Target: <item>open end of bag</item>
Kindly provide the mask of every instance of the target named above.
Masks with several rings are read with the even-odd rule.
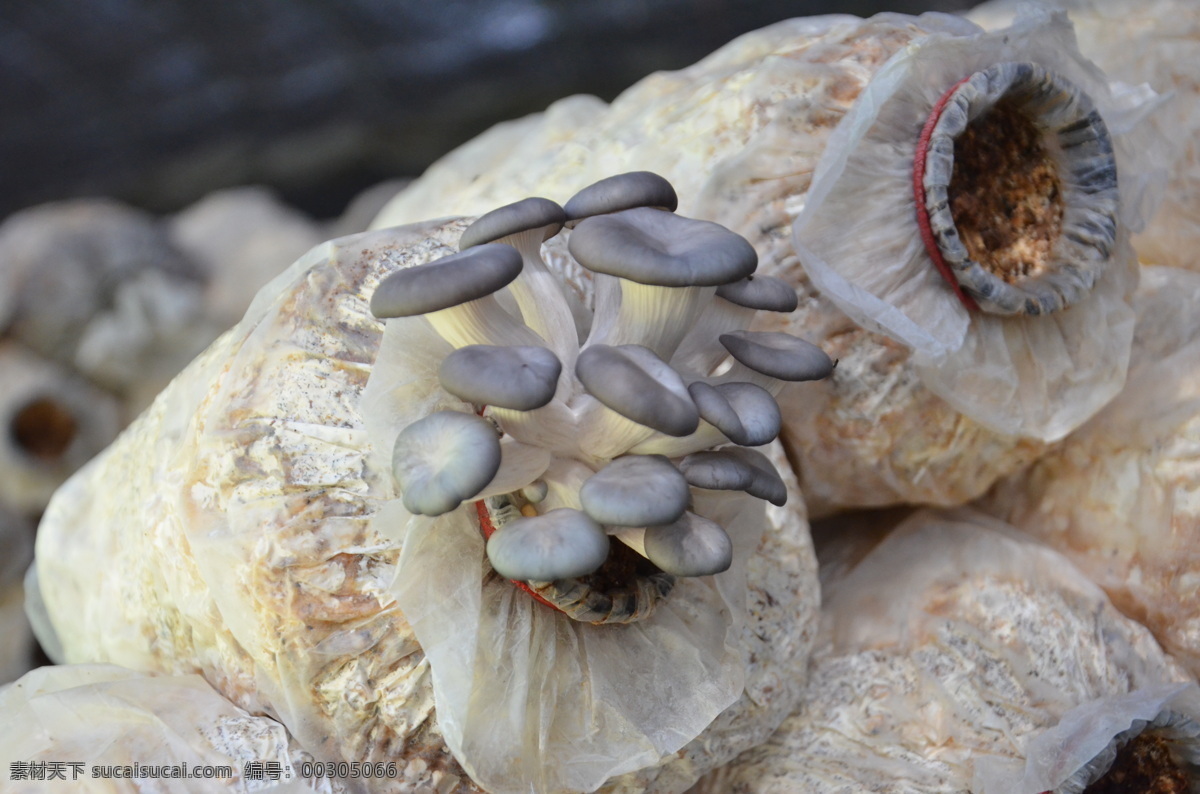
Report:
[[[950,211],[968,255],[987,272],[1011,285],[1047,272],[1052,266],[1052,252],[1062,230],[1064,199],[1058,167],[1045,145],[1043,133],[1019,104],[1006,96],[981,116],[972,121],[954,144],[954,169],[949,188]]]
[[[1187,765],[1177,759],[1169,740],[1157,732],[1149,731],[1134,738],[1118,751],[1113,764],[1107,772],[1084,790],[1084,794],[1188,794],[1192,789],[1192,776]]]
[[[597,570],[584,576],[548,582],[511,582],[546,606],[555,609],[578,621],[597,625],[633,623],[648,618],[673,590],[677,578],[664,572],[647,559],[622,543],[611,543],[606,561]],[[530,516],[538,509],[517,493],[485,499],[478,503],[482,531],[485,537],[520,515]]]
[[[78,434],[78,424],[72,413],[58,401],[49,396],[38,396],[28,401],[14,412],[9,421],[8,431],[10,440],[21,453],[34,460],[45,463],[55,463],[63,458]]]
[[[1000,63],[976,73],[950,88],[937,104],[918,146],[921,182],[930,232],[924,241],[940,270],[984,312],[1001,315],[1041,315],[1063,310],[1088,296],[1111,257],[1116,241],[1118,198],[1115,158],[1108,130],[1089,97],[1071,82],[1033,63]]]

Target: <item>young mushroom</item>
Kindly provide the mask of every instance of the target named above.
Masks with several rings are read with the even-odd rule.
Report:
[[[512,246],[488,243],[425,265],[395,272],[382,281],[371,298],[371,309],[376,318],[385,319],[423,315],[444,339],[455,347],[503,341],[508,344],[538,345],[542,340],[527,327],[516,320],[495,301],[493,294],[512,282],[522,270],[522,257]]]
[[[553,398],[562,366],[558,358],[549,350],[536,346],[511,346],[472,345],[456,349],[443,360],[438,372],[439,381],[446,391],[470,403],[527,411],[545,406]]]
[[[520,581],[552,581],[577,577],[592,573],[603,564],[609,554],[609,540],[599,525],[584,512],[563,508],[540,515],[518,518],[498,529],[488,541],[486,547],[488,558],[496,572],[507,578]]]
[[[781,279],[752,273],[743,279],[718,286],[716,297],[682,341],[671,360],[672,365],[681,371],[697,377],[708,377],[725,359],[724,351],[711,345],[711,340],[729,332],[746,330],[758,311],[789,313],[797,309],[798,301],[795,289]]]
[[[679,576],[688,577],[712,575],[727,570],[732,563],[733,555],[732,543],[727,533],[715,522],[688,511],[676,521],[668,525],[647,527],[644,534],[644,546],[646,557],[664,571]]]
[[[674,212],[678,205],[678,198],[674,189],[666,179],[657,174],[646,171],[635,171],[608,177],[580,190],[564,205],[567,225],[573,227],[583,218],[642,207],[656,208],[668,212]]]
[[[479,494],[498,472],[501,460],[500,442],[494,428],[485,420],[474,415],[453,411],[439,411],[408,425],[397,437],[393,453],[393,473],[401,491],[405,508],[415,514],[437,516],[457,508],[461,502]]]
[[[695,431],[699,421],[699,415],[680,376],[650,350],[637,345],[610,346],[595,344],[587,346],[579,355],[575,369],[578,380],[600,403],[633,422],[672,436],[685,436]]]
[[[688,483],[678,469],[662,456],[627,455],[613,461],[587,480],[580,489],[579,495],[584,511],[600,524],[628,527],[636,527],[672,523],[681,517],[686,509],[690,498]]]
[[[738,363],[726,375],[726,380],[738,380],[761,381],[760,374],[769,377],[768,388],[781,386],[778,381],[800,382],[823,379],[832,373],[835,364],[820,348],[806,341],[785,333],[737,331],[719,336],[719,340]]]

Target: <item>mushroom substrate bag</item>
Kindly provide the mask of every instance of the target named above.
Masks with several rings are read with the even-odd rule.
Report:
[[[1065,19],[1036,14],[1011,31],[989,34],[962,19],[940,14],[881,14],[866,20],[842,15],[790,20],[741,37],[688,69],[649,76],[606,105],[590,97],[571,97],[536,115],[498,126],[443,158],[384,208],[376,225],[409,222],[428,213],[477,213],[530,194],[563,201],[590,181],[624,171],[648,168],[680,187],[680,212],[719,222],[747,237],[759,253],[760,272],[782,277],[796,289],[801,308],[780,320],[763,320],[760,329],[796,331],[840,361],[829,380],[785,389],[779,399],[784,415],[783,441],[797,468],[810,510],[816,517],[847,508],[903,503],[959,504],[982,494],[997,478],[1021,469],[1040,454],[1046,441],[1080,422],[1119,386],[1127,356],[1131,314],[1125,301],[1136,280],[1125,227],[1155,204],[1158,143],[1145,118],[1159,109],[1153,91],[1133,91],[1109,102],[1102,77],[1076,54]],[[912,197],[913,152],[930,106],[902,108],[916,123],[892,144],[879,169],[856,172],[862,190],[848,192],[850,204],[831,202],[835,170],[821,159],[853,159],[851,149],[887,97],[930,103],[956,81],[990,61],[974,53],[1061,65],[1089,92],[1094,86],[1120,156],[1122,223],[1104,279],[1086,299],[1055,317],[969,320],[927,258],[922,272],[903,269],[923,257]],[[792,235],[797,216],[839,207],[827,230],[835,245],[851,247],[864,238],[875,255],[850,263],[909,280],[890,284],[905,299],[935,302],[928,316],[908,317],[835,273],[841,262],[813,263],[849,286],[814,285],[803,248],[823,257],[823,242]],[[953,57],[939,75],[963,69],[939,89],[905,87],[947,52]],[[920,345],[943,349],[944,363],[934,368],[916,360]],[[977,324],[993,329],[987,335],[965,332]],[[937,336],[923,327],[926,322],[940,324]],[[809,194],[817,178],[823,192]]]
[[[1200,245],[1200,86],[1195,79],[1200,70],[1200,6],[1190,0],[1141,0],[1135,4],[1120,0],[1053,0],[1043,5],[1066,11],[1076,29],[1080,51],[1114,80],[1124,83],[1123,90],[1136,91],[1147,85],[1165,98],[1164,106],[1150,121],[1161,134],[1161,164],[1168,176],[1160,207],[1143,230],[1132,239],[1142,262],[1195,269],[1200,265],[1195,255]],[[990,30],[1009,26],[1022,0],[992,0],[968,12],[967,17]]]
[[[803,704],[770,740],[703,779],[697,793],[788,794],[797,790],[910,794],[1079,792],[1107,771],[1117,751],[1138,735],[1163,740],[1185,773],[1194,776],[1199,688],[1142,626],[1119,613],[1101,591],[1059,554],[980,513],[962,510],[916,512],[880,541],[876,531],[860,535],[866,554],[842,554],[853,559],[828,580],[819,644]],[[852,536],[860,529],[849,516],[840,531]]]
[[[452,252],[466,223],[442,220],[345,238],[312,250],[258,294],[244,320],[194,361],[112,447],[74,476],[54,497],[39,530],[36,565],[40,593],[67,662],[105,661],[144,671],[196,671],[241,708],[276,716],[304,748],[322,760],[396,761],[404,774],[383,787],[396,791],[478,792],[442,738],[470,717],[461,752],[471,770],[503,792],[534,774],[551,789],[599,787],[608,775],[650,766],[619,779],[626,790],[682,792],[700,774],[767,736],[796,703],[814,631],[816,596],[815,560],[794,478],[788,509],[742,504],[735,498],[726,517],[735,533],[740,565],[717,582],[688,582],[664,604],[661,621],[622,635],[627,626],[567,627],[553,612],[484,570],[483,539],[467,505],[446,520],[408,519],[395,497],[386,455],[396,433],[376,439],[374,427],[435,406],[427,371],[380,365],[396,381],[421,376],[383,411],[369,411],[362,394],[382,352],[383,324],[372,316],[367,303],[382,277]],[[605,756],[607,743],[635,754],[574,767],[584,757],[550,742],[559,764],[531,771],[515,762],[540,732],[589,734],[592,721],[605,733],[592,738],[594,758]],[[471,696],[507,696],[509,711],[489,711],[479,726]],[[632,683],[647,698],[638,704],[608,696]],[[510,742],[511,755],[497,760],[500,740]],[[594,682],[592,702],[574,686]],[[421,646],[433,619],[430,655]],[[681,709],[668,720],[661,706]]]
[[[1128,297],[1137,283],[1137,261],[1128,242],[1129,230],[1140,230],[1162,194],[1161,142],[1145,120],[1159,103],[1153,91],[1112,93],[1102,75],[1078,53],[1068,19],[1037,12],[1018,19],[1011,29],[965,36],[932,35],[894,57],[878,71],[828,141],[793,233],[797,255],[817,288],[862,326],[911,347],[921,382],[956,408],[997,432],[1055,441],[1083,422],[1113,396],[1123,383],[1133,325]],[[1008,62],[1031,62],[1066,80],[1094,103],[1109,131],[1116,157],[1121,199],[1117,232],[1107,262],[1090,293],[1075,305],[1047,314],[1001,316],[966,308],[935,265],[915,223],[913,172],[921,129],[942,95],[971,73]],[[1086,206],[1094,187],[1073,183],[1059,166],[1063,195]],[[1083,100],[1078,94],[1060,100],[1069,109]],[[972,121],[987,109],[971,108]]]
[[[251,715],[223,698],[198,675],[150,676],[109,665],[61,665],[35,669],[0,690],[0,762],[6,771],[6,792],[60,790],[95,792],[139,792],[147,789],[171,794],[198,790],[239,792],[268,791],[280,794],[305,794],[333,792],[332,781],[300,778],[301,763],[312,759],[295,745],[281,725],[267,717]],[[61,784],[29,772],[21,778],[15,763],[65,766]],[[278,775],[265,774],[256,780],[246,774],[248,764],[277,765]],[[196,781],[203,767],[230,767],[232,775]],[[146,771],[120,778],[120,772],[138,764]],[[186,770],[187,776],[172,776],[171,772]]]

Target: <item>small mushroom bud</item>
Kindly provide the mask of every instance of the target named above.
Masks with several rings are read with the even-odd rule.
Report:
[[[572,226],[582,219],[591,216],[618,212],[639,207],[648,207],[674,212],[678,205],[677,194],[669,182],[659,175],[648,171],[636,171],[617,175],[603,179],[577,192],[564,206],[567,222]]]
[[[785,381],[810,381],[825,378],[833,371],[834,363],[819,347],[789,334],[770,332],[737,331],[721,335],[719,341],[737,361],[754,371]]]
[[[592,345],[582,350],[576,362],[576,375],[585,388],[600,402],[620,415],[640,424],[671,436],[685,436],[695,431],[699,424],[699,415],[680,376],[650,350],[636,345],[613,347],[605,345]]]

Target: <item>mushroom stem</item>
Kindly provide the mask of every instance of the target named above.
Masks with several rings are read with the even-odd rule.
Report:
[[[536,332],[563,362],[573,360],[580,347],[574,319],[558,278],[551,273],[540,253],[544,229],[538,228],[507,236],[498,240],[516,248],[523,258],[523,268],[520,275],[508,286],[517,303],[525,324]]]
[[[583,455],[593,459],[608,459],[634,447],[640,442],[656,433],[654,429],[633,421],[612,410],[590,395],[585,394],[576,397],[577,435],[575,442]]]
[[[656,432],[629,448],[630,454],[659,455],[675,458],[684,456],[732,441],[724,435],[714,425],[702,420],[694,433],[684,437],[674,437]]]
[[[645,549],[645,538],[646,530],[644,527],[640,528],[623,528],[608,528],[607,533],[624,544],[644,558],[649,559]]]
[[[424,315],[439,335],[455,348],[478,345],[539,346],[544,342],[525,325],[510,314],[498,303],[492,294],[484,297]]]
[[[702,312],[669,360],[673,368],[691,378],[706,378],[726,358],[727,352],[717,341],[722,334],[748,329],[756,314],[756,310],[735,304],[716,295]]]
[[[606,339],[596,341],[610,345],[637,344],[649,348],[665,361],[671,359],[682,341],[696,322],[702,308],[710,304],[716,287],[666,287],[642,284],[626,279],[620,279],[620,301],[615,320],[606,330]]]

